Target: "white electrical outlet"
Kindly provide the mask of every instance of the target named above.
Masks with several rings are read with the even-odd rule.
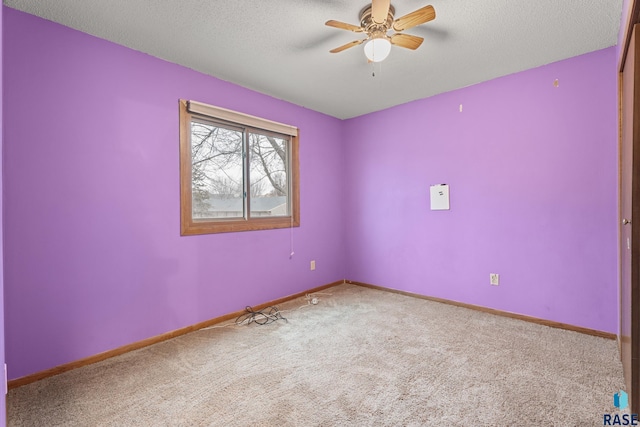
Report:
[[[316,269],[316,261],[314,260],[313,259],[310,263],[310,270],[312,270],[312,271]]]
[[[494,286],[498,286],[499,284],[499,274],[494,273],[490,273],[490,284]]]

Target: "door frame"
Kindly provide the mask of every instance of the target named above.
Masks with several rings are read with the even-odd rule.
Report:
[[[628,21],[626,23],[622,49],[618,66],[619,102],[619,195],[618,222],[619,238],[619,293],[620,297],[618,342],[621,356],[626,387],[630,397],[631,413],[637,413],[640,409],[640,229],[640,182],[640,25],[634,34],[634,26],[639,23],[640,7],[640,0],[633,0],[630,6],[631,10]],[[633,155],[631,161],[631,227],[630,282],[630,296],[627,302],[624,293],[622,268],[623,252],[626,242],[623,242],[622,219],[622,201],[623,193],[622,178],[623,117],[626,112],[624,108],[623,73],[627,62],[629,50],[633,36],[635,44],[633,81],[634,85],[633,94],[625,94],[632,97],[632,139]],[[623,335],[625,316],[626,312],[630,312],[630,331],[629,336]],[[625,362],[625,357],[630,348],[630,360]]]

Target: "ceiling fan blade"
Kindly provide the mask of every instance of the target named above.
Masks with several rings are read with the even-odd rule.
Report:
[[[392,35],[390,39],[391,44],[399,46],[405,48],[413,50],[417,49],[421,44],[425,40],[421,37],[405,34],[398,34],[400,33]]]
[[[346,23],[345,23],[338,21],[332,20],[330,20],[325,23],[325,25],[337,28],[351,31],[356,32],[362,32],[364,31],[361,27]]]
[[[389,11],[390,5],[390,0],[372,0],[372,4],[371,15],[374,22],[378,24],[383,24],[387,19]]]
[[[395,20],[393,24],[393,29],[396,31],[402,31],[424,23],[428,22],[432,20],[436,17],[435,9],[430,5],[429,5],[410,13]]]
[[[366,39],[362,39],[364,40],[356,40],[341,46],[330,51],[332,53],[337,53],[345,50],[352,47],[362,44]]]

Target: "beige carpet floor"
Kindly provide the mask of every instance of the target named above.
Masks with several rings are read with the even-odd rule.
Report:
[[[7,403],[8,425],[18,426],[432,426],[602,426],[604,413],[617,413],[612,402],[612,394],[623,387],[622,369],[615,341],[552,328],[397,294],[343,284],[316,295],[320,303],[296,309],[307,303],[304,298],[279,305],[289,323],[281,321],[268,325],[235,326],[203,330],[9,391]]]

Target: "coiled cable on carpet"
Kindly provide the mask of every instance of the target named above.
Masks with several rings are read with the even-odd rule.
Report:
[[[332,293],[322,292],[315,292],[311,293],[307,293],[303,298],[306,300],[306,304],[293,309],[281,310],[274,306],[268,307],[260,311],[255,311],[249,306],[245,307],[245,312],[237,318],[235,322],[232,323],[218,324],[199,329],[203,331],[206,330],[215,329],[246,325],[254,321],[261,325],[274,322],[274,321],[282,319],[288,323],[288,320],[282,316],[282,313],[287,312],[294,312],[301,309],[314,306],[321,302],[322,298],[317,297],[321,295],[333,295]],[[265,317],[269,317],[271,315],[272,319],[264,321]],[[270,310],[265,313],[268,308]],[[251,313],[257,313],[252,315]]]
[[[275,306],[268,307],[262,310],[254,311],[251,306],[246,306],[245,313],[241,314],[235,321],[236,326],[237,325],[256,323],[260,325],[264,325],[272,323],[279,320],[284,320],[288,323],[287,319],[283,317],[279,309]]]

